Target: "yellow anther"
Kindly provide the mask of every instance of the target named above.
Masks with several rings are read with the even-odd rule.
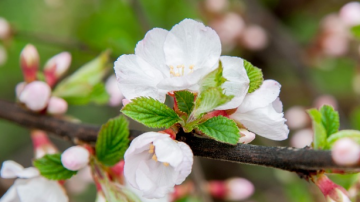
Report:
[[[176,73],[175,76],[178,77],[180,76],[180,73]]]
[[[167,167],[168,165],[169,167],[169,163],[165,162],[163,162],[163,165]]]
[[[190,65],[189,68],[191,70],[193,70],[194,66],[195,65]]]
[[[150,144],[149,154],[150,153],[154,153],[155,146],[152,144]]]
[[[155,154],[152,156],[152,160],[157,161],[157,158]]]

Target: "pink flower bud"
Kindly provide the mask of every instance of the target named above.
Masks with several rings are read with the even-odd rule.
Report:
[[[7,53],[5,49],[1,44],[0,46],[0,66],[4,65],[6,63],[7,59]]]
[[[125,106],[131,102],[131,100],[126,99],[122,99],[122,103],[124,107]]]
[[[208,11],[216,13],[225,10],[225,9],[228,5],[228,0],[206,0],[205,3],[205,7]]]
[[[356,164],[360,159],[360,146],[351,139],[349,138],[342,138],[335,142],[332,149],[332,157],[335,162],[336,163],[340,165],[349,165]]]
[[[118,83],[115,75],[111,75],[107,80],[105,85],[107,93],[110,95],[109,105],[112,106],[116,106],[120,105],[124,97],[120,91],[119,86],[118,88]]]
[[[0,39],[3,40],[4,40],[10,37],[11,35],[11,29],[10,25],[7,20],[1,17],[0,18]]]
[[[285,113],[285,117],[287,120],[287,124],[290,129],[297,129],[305,127],[310,121],[310,120],[307,113],[306,112],[305,108],[300,106],[296,106],[289,108]]]
[[[26,85],[26,82],[21,82],[17,84],[15,88],[16,97],[19,98]]]
[[[360,3],[358,2],[349,2],[342,7],[339,13],[339,15],[341,19],[346,25],[351,26],[355,26],[360,24]]]
[[[232,178],[225,181],[209,181],[206,187],[210,195],[211,195],[216,198],[220,199],[231,200],[235,201],[242,200],[249,198],[254,192],[254,187],[252,183],[246,179],[242,178]]]
[[[317,97],[314,102],[314,106],[319,109],[324,105],[328,105],[333,107],[336,110],[338,106],[337,101],[334,96],[328,95],[323,95],[318,97]]]
[[[247,144],[251,142],[255,139],[255,134],[245,129],[240,129],[240,131],[241,137],[240,137],[238,142],[240,143]]]
[[[321,22],[321,27],[323,32],[327,34],[346,35],[348,34],[348,29],[341,19],[340,19],[338,15],[334,14],[330,14],[326,16],[325,16]]]
[[[243,33],[242,38],[242,42],[245,47],[251,50],[260,50],[266,47],[268,40],[267,35],[265,31],[262,27],[255,25],[251,25],[247,27],[246,27]]]
[[[88,165],[89,161],[90,154],[88,150],[83,147],[79,146],[72,146],[64,151],[61,156],[61,161],[64,167],[70,170],[76,171],[81,169]]]
[[[71,62],[71,54],[67,52],[63,52],[61,53],[56,55],[49,59],[46,64],[44,68],[44,72],[46,81],[50,86],[56,85],[55,84],[61,76],[63,76],[70,66]]]
[[[19,97],[20,102],[24,103],[29,109],[35,111],[39,111],[45,108],[47,105],[51,94],[51,90],[49,86],[45,83],[41,81],[33,81],[25,86]]]
[[[31,137],[33,144],[35,156],[36,159],[41,158],[46,154],[52,154],[57,153],[57,149],[56,148],[51,142],[48,138],[46,132],[39,130],[32,130],[31,133]]]
[[[349,41],[346,35],[336,34],[337,33],[332,33],[325,36],[324,36],[321,46],[322,44],[322,46],[324,53],[330,56],[340,56],[344,55],[348,51],[349,45]]]
[[[32,82],[32,81],[36,80],[36,77],[37,71],[39,67],[39,55],[36,48],[33,45],[29,44],[25,46],[25,47],[22,51],[20,57],[20,63],[22,70],[24,78],[24,80],[28,83]]]
[[[63,114],[67,111],[68,107],[68,105],[67,103],[64,99],[56,97],[51,97],[48,103],[47,112],[47,113],[52,114]]]
[[[303,148],[306,146],[310,146],[313,141],[313,131],[310,129],[303,129],[293,133],[295,134],[291,137],[290,142],[291,146],[298,148]]]
[[[345,189],[331,181],[327,176],[323,174],[319,174],[318,176],[313,176],[313,181],[319,188],[324,195],[327,201],[330,202],[351,202]]]

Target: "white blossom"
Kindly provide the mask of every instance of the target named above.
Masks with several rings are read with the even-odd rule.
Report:
[[[199,87],[198,83],[203,77],[218,67],[218,64],[221,52],[221,44],[218,36],[214,30],[205,26],[201,23],[190,19],[186,19],[173,27],[170,31],[158,28],[154,28],[148,32],[143,40],[138,43],[135,49],[135,54],[120,56],[116,62],[114,67],[120,89],[126,99],[131,99],[142,96],[148,96],[158,100],[164,103],[166,92],[189,89],[197,91]]]
[[[286,120],[284,117],[282,110],[282,104],[279,98],[280,89],[281,85],[277,82],[273,80],[265,80],[259,89],[258,89],[252,93],[246,95],[243,101],[234,113],[230,115],[230,118],[240,123],[245,126],[248,130],[253,132],[261,136],[274,140],[283,140],[287,138],[289,130],[286,124],[285,125]]]
[[[13,161],[5,161],[2,166],[1,171],[1,178],[13,178],[17,177],[25,179],[16,179],[15,182],[3,196],[0,200],[0,202],[35,202],[33,201],[41,202],[45,202],[49,201],[54,202],[68,202],[68,198],[60,184],[56,181],[52,181],[40,176],[38,170],[32,167],[24,169],[22,166]]]
[[[124,158],[125,162],[124,173],[126,179],[129,185],[142,192],[142,196],[149,199],[165,197],[169,192],[173,191],[174,186],[182,183],[191,172],[193,161],[193,154],[189,146],[182,142],[178,142],[172,139],[166,134],[155,132],[147,132],[134,139],[125,154]]]

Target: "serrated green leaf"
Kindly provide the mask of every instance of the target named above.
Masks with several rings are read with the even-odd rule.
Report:
[[[258,89],[261,85],[263,81],[263,75],[261,69],[258,68],[254,66],[249,62],[245,60],[244,61],[244,66],[246,70],[248,77],[250,81],[248,92],[249,93],[251,93]]]
[[[318,110],[314,109],[309,109],[308,112],[312,120],[312,125],[314,133],[314,142],[313,140],[314,145],[314,149],[322,149],[326,147],[327,147],[327,139],[326,141],[327,135],[326,130],[322,123],[322,116],[320,112]]]
[[[194,106],[194,98],[195,98],[194,94],[188,91],[176,91],[175,94],[175,96],[179,110],[187,114],[190,114]]]
[[[337,132],[339,128],[340,123],[339,122],[339,115],[331,106],[325,105],[320,109],[322,124],[326,131],[328,137]]]
[[[161,128],[163,127],[168,128],[174,124],[180,121],[180,117],[170,108],[164,104],[152,98],[139,97],[134,99],[121,110],[124,114],[137,121],[149,127],[154,128]]]
[[[49,179],[54,180],[63,180],[71,178],[71,177],[77,173],[77,171],[73,171],[69,170],[64,167],[63,166],[61,162],[61,154],[57,153],[58,154],[48,154],[43,157],[39,159],[36,159],[33,163],[35,167],[39,170],[41,175]]]
[[[195,107],[193,112],[192,115],[194,118],[198,118],[200,116],[205,113],[213,110],[217,107],[222,105],[230,101],[234,96],[232,95],[226,95],[223,93],[223,89],[220,87],[211,87],[203,91],[202,91],[198,97],[195,102]]]
[[[360,25],[357,25],[351,28],[351,32],[356,38],[360,39]]]
[[[100,130],[96,144],[96,156],[98,160],[102,163],[107,166],[112,166],[122,160],[125,152],[128,147],[129,143],[129,133],[128,122],[124,116],[120,116],[109,120],[106,124],[102,125],[101,130]]]
[[[217,116],[210,119],[198,125],[197,128],[202,132],[208,136],[216,140],[217,141],[235,145],[238,141],[240,137],[239,129],[234,121],[225,117],[221,116]]]
[[[106,92],[102,81],[109,69],[109,64],[108,66],[109,58],[109,51],[103,53],[99,56],[93,60],[81,67],[75,72],[60,82],[53,91],[53,95],[64,99],[70,103],[68,104],[86,104],[92,102],[104,104],[108,101],[109,97],[103,93]]]
[[[354,130],[342,130],[338,132],[333,134],[329,137],[328,137],[327,141],[328,145],[328,149],[330,149],[336,141],[342,138],[349,138],[353,140],[359,144],[360,144],[360,131]]]
[[[208,89],[208,88],[215,87],[220,87],[223,83],[227,81],[222,75],[223,69],[221,61],[219,63],[219,67],[210,73],[204,78],[201,80],[200,85],[200,91],[204,91]]]

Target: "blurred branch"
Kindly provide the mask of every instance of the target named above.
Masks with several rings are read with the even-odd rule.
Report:
[[[287,147],[273,147],[243,144],[239,144],[235,146],[222,143],[209,139],[197,137],[192,134],[187,134],[183,132],[179,132],[177,139],[186,143],[190,146],[195,156],[203,157],[218,160],[257,165],[271,167],[304,174],[318,170],[327,169],[356,171],[360,169],[360,161],[357,165],[349,166],[343,166],[335,164],[332,159],[330,151],[318,150],[313,150],[308,148],[298,149]],[[24,127],[40,129],[52,133],[56,136],[73,142],[82,141],[89,143],[95,143],[100,126],[96,126],[85,124],[75,123],[56,117],[34,113],[26,110],[14,103],[0,100],[0,118],[16,123]],[[130,138],[132,139],[141,134],[142,131],[130,130]]]

